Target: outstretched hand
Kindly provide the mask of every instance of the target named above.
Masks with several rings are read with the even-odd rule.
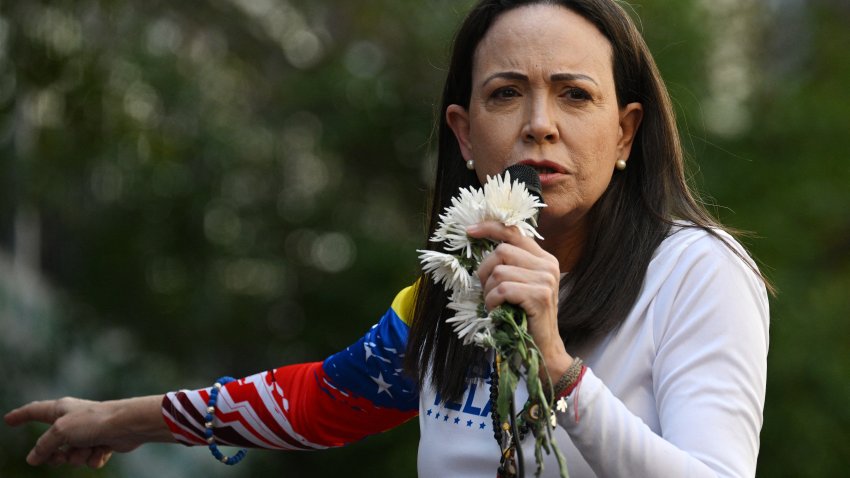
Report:
[[[149,441],[173,441],[160,415],[160,397],[150,396],[117,401],[98,402],[71,398],[33,402],[8,412],[3,418],[9,426],[17,426],[32,422],[46,423],[51,426],[41,435],[25,460],[31,465],[59,465],[66,464],[99,468],[105,465],[114,452],[128,452]]]

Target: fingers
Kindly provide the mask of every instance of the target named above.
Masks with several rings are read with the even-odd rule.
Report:
[[[107,447],[95,447],[87,463],[89,467],[96,469],[102,468],[108,461],[111,458],[113,451]]]
[[[65,450],[61,448],[51,455],[45,463],[51,466],[69,465],[74,466],[88,466],[94,469],[102,468],[112,456],[112,450],[107,447],[94,447],[92,448],[73,448]]]
[[[530,315],[535,316],[557,307],[560,276],[557,266],[557,260],[538,257],[509,244],[502,244],[481,263],[478,273],[482,284],[486,309],[491,310],[505,303],[517,304]]]
[[[521,307],[531,316],[535,316],[557,307],[559,281],[557,273],[547,270],[547,264],[542,261],[533,259],[527,262],[514,265],[512,258],[513,250],[506,253],[498,251],[493,253],[486,264],[482,263],[482,267],[479,272],[482,283],[486,310],[491,310],[505,303],[514,304]],[[529,262],[535,264],[529,267]]]
[[[81,401],[69,398],[64,398],[58,400],[42,402],[36,402],[23,408],[29,409],[29,416],[40,421],[45,421],[52,424],[39,438],[27,457],[27,462],[32,465],[39,465],[47,463],[54,459],[64,459],[64,462],[81,459],[85,461],[88,457],[72,456],[70,449],[89,449],[92,444],[85,438],[91,427],[91,423],[87,424],[66,414],[68,410]]]
[[[40,401],[32,402],[9,412],[4,417],[4,421],[11,426],[17,426],[32,421],[36,421],[46,423],[53,423],[56,418],[56,401],[51,400],[47,401]]]
[[[27,463],[34,466],[46,464],[53,466],[68,464],[74,466],[80,466],[87,465],[93,468],[101,468],[111,456],[111,450],[107,447],[83,447],[77,448],[68,446],[67,442],[61,433],[55,432],[55,425],[42,435],[26,458]]]
[[[46,462],[47,465],[54,467],[60,466],[68,463],[68,451],[58,451],[52,455]]]
[[[494,221],[488,221],[468,227],[466,231],[469,236],[476,238],[482,238],[487,237],[499,242],[508,243],[520,246],[522,244],[529,245],[536,244],[534,238],[523,236],[518,227],[509,227]]]
[[[87,464],[90,458],[93,454],[94,450],[93,448],[77,448],[71,449],[68,453],[68,464],[75,466],[82,466]]]
[[[523,236],[516,227],[507,227],[497,222],[486,222],[468,228],[467,232],[471,237],[492,239],[501,243],[480,263],[477,273],[483,288],[485,307],[490,310],[507,303],[519,306],[531,317],[536,317],[532,322],[532,332],[538,339],[549,340],[550,336],[557,336],[557,311],[560,276],[560,264],[554,256],[543,250],[534,238]]]
[[[544,270],[559,276],[559,267],[556,259],[544,250],[540,246],[534,238],[521,235],[519,228],[506,226],[500,223],[491,221],[478,224],[467,228],[468,236],[475,238],[488,238],[501,243],[490,257],[485,258],[479,266],[479,276],[482,280],[482,285],[495,266],[501,263],[522,266],[532,270]]]
[[[66,463],[69,458],[62,447],[67,443],[65,438],[61,432],[57,430],[57,426],[55,425],[49,428],[37,441],[35,445],[29,453],[26,459],[27,463],[31,465],[36,466],[49,463],[54,465],[54,460],[58,459],[62,459],[61,463]]]
[[[48,423],[49,427],[38,439],[26,458],[27,463],[34,466],[43,465],[63,465],[82,466],[87,465],[93,468],[100,468],[110,459],[113,449],[109,446],[97,445],[105,440],[98,432],[102,427],[104,411],[93,408],[99,403],[66,397],[58,400],[33,402],[11,411],[4,416],[4,420],[11,426],[16,426],[33,421]]]
[[[560,275],[558,263],[556,259],[544,251],[530,251],[508,243],[502,243],[496,247],[494,251],[483,259],[478,269],[478,275],[483,285],[496,274],[498,280],[509,280],[518,278],[516,274],[508,276],[498,275],[498,272],[504,273],[509,270],[497,271],[500,266],[511,266],[525,270],[530,273],[535,282],[542,282],[546,285],[555,285]]]
[[[523,309],[529,316],[538,316],[543,315],[550,311],[554,312],[557,305],[556,298],[549,289],[538,285],[515,281],[509,281],[499,283],[485,292],[485,309],[491,310],[506,303],[516,305]]]
[[[51,426],[38,440],[26,459],[27,463],[32,465],[51,464],[59,464],[67,462],[67,456],[60,448],[64,442],[62,438],[58,436],[55,430],[56,426]],[[33,421],[51,424],[55,422],[57,417],[56,400],[32,402],[9,412],[4,417],[4,421],[11,426],[18,426]]]

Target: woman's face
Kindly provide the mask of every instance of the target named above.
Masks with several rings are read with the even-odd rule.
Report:
[[[513,9],[499,16],[477,47],[473,61],[471,100],[468,110],[458,105],[450,105],[446,113],[448,123],[457,137],[464,160],[473,159],[477,176],[483,183],[488,176],[500,174],[506,167],[518,163],[530,164],[539,171],[547,208],[541,212],[540,228],[543,235],[580,225],[586,213],[605,191],[610,181],[618,159],[627,160],[632,142],[642,114],[641,104],[633,103],[620,108],[617,103],[613,74],[611,45],[595,26],[574,12],[559,6],[537,4]]]

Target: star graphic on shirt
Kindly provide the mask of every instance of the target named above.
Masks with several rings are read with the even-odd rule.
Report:
[[[485,429],[486,425],[484,422],[481,422],[479,425],[479,429],[481,430]]]
[[[450,418],[448,414],[447,413],[444,417],[444,422],[447,422],[449,418]]]
[[[473,421],[472,420],[468,420],[466,423],[467,428],[468,427],[471,427],[473,423]]]
[[[435,419],[439,419],[441,415],[440,413],[437,413],[435,417]]]
[[[455,417],[454,419],[454,423],[457,424],[460,422],[460,418],[459,417]]]
[[[374,353],[373,348],[377,344],[366,342],[363,343],[365,352],[365,356],[364,361],[368,361],[370,357],[374,357],[384,362],[388,363],[392,362],[390,360],[380,356]]]
[[[389,390],[392,385],[384,381],[384,380],[380,371],[378,377],[370,377],[378,386],[378,394],[383,392],[387,393],[391,397],[393,397]]]
[[[432,410],[430,409],[427,410],[427,415],[430,416],[432,414]]]

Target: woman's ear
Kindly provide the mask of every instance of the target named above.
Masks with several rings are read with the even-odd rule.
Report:
[[[643,116],[643,109],[641,103],[630,103],[620,109],[620,121],[619,128],[620,134],[617,147],[618,155],[617,159],[621,159],[625,160],[629,157],[631,149]]]
[[[469,115],[466,109],[459,105],[455,104],[450,104],[446,110],[446,121],[449,127],[453,132],[458,142],[461,153],[465,162],[473,159],[471,143],[469,142],[470,128]]]

